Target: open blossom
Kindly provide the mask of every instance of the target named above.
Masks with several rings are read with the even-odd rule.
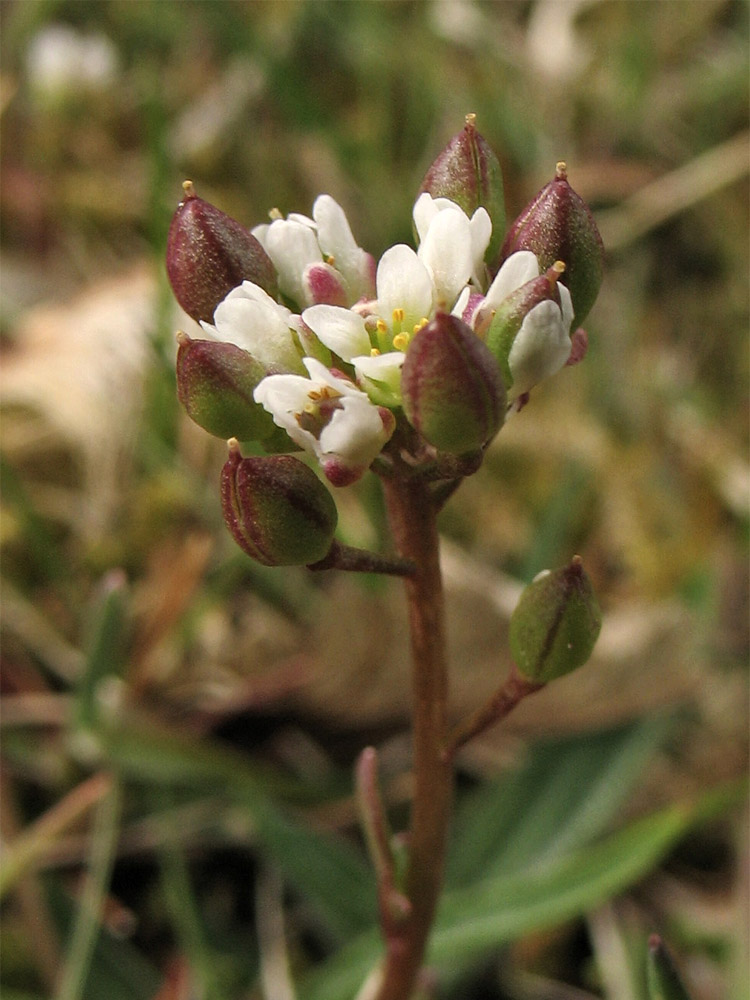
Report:
[[[518,251],[507,258],[490,287],[484,300],[473,314],[474,329],[481,333],[487,331],[487,342],[506,373],[509,400],[513,401],[527,393],[535,385],[559,371],[568,361],[572,349],[570,330],[574,312],[569,291],[558,279],[565,269],[562,261],[542,274],[536,256],[530,251]]]
[[[280,289],[290,299],[302,307],[320,302],[349,306],[363,297],[373,297],[374,262],[372,256],[357,245],[343,210],[330,195],[321,195],[315,200],[312,218],[296,213],[291,214],[285,219],[276,217],[271,223],[256,227],[252,232],[267,252],[278,272]]]
[[[213,325],[202,321],[201,326],[210,339],[233,344],[249,352],[256,360],[269,367],[285,369],[292,371],[303,371],[300,354],[296,346],[293,335],[294,321],[291,311],[277,302],[257,285],[245,280],[241,285],[231,291],[215,310]]]
[[[316,455],[328,479],[336,486],[348,485],[360,478],[388,441],[395,428],[395,419],[390,410],[374,406],[366,395],[347,379],[334,373],[314,358],[306,357],[304,363],[310,378],[296,375],[273,375],[263,379],[255,389],[254,397],[272,416],[277,425],[285,429],[291,439],[305,450]]]

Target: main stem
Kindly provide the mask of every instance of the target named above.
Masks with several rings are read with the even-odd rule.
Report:
[[[422,962],[442,883],[447,830],[452,796],[452,767],[444,752],[447,729],[448,681],[444,605],[439,559],[439,542],[436,522],[437,512],[427,485],[417,481],[394,478],[383,480],[391,530],[400,556],[413,562],[416,571],[405,580],[410,628],[413,678],[413,798],[408,847],[409,860],[404,893],[411,904],[410,914],[391,927],[385,927],[386,951],[382,980],[376,1000],[406,1000],[410,996]]]

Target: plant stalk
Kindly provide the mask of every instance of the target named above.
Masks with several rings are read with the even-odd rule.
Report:
[[[377,1000],[406,1000],[411,994],[421,966],[442,883],[447,832],[452,800],[452,765],[444,753],[447,730],[448,679],[444,603],[440,569],[436,506],[427,485],[415,479],[384,479],[385,495],[391,529],[399,555],[415,564],[415,572],[405,580],[411,638],[413,714],[413,799],[408,843],[409,857],[404,892],[412,907],[400,922],[383,927],[387,950]]]

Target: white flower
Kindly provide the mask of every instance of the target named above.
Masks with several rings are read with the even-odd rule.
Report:
[[[560,304],[550,298],[539,301],[529,310],[513,340],[507,359],[512,381],[508,396],[510,402],[526,393],[538,383],[559,371],[568,360],[571,350],[570,329],[574,313],[571,297],[567,287],[558,281],[556,285],[560,299]],[[541,275],[537,257],[530,251],[517,251],[505,261],[489,289],[484,301],[474,314],[474,328],[479,331],[486,330],[493,314],[512,293]]]
[[[290,310],[279,304],[257,285],[245,280],[241,285],[230,291],[214,312],[214,324],[201,323],[204,332],[212,339],[233,344],[247,351],[264,365],[280,367],[295,371],[302,371],[300,354],[296,347],[293,332],[293,318]]]
[[[317,457],[326,475],[335,486],[348,485],[360,477],[387,443],[395,427],[395,419],[389,411],[374,406],[367,396],[346,379],[335,375],[315,358],[303,359],[310,378],[296,375],[271,375],[262,380],[254,390],[254,397],[272,416],[276,424],[286,430],[290,438],[302,448]]]
[[[297,218],[291,217],[287,219],[276,219],[261,233],[258,229],[252,230],[270,257],[278,274],[279,289],[292,300],[300,305],[309,304],[303,278],[306,267],[310,264],[322,261],[323,256],[319,246],[314,228]]]
[[[435,283],[438,305],[445,310],[453,306],[460,291],[470,279],[479,287],[484,273],[484,257],[492,231],[492,224],[488,213],[483,207],[478,208],[470,219],[457,204],[445,198],[434,198],[424,191],[418,198],[413,210],[413,216],[420,242],[418,253],[420,258],[427,266]]]
[[[349,301],[352,303],[363,297],[372,297],[373,288],[374,262],[372,256],[357,245],[352,233],[344,211],[330,195],[321,195],[316,200],[313,207],[313,217],[317,226],[318,243],[323,254],[343,277],[349,292]]]
[[[376,284],[377,300],[375,310],[392,337],[403,331],[409,336],[413,334],[414,328],[430,317],[435,305],[435,288],[430,272],[414,250],[403,244],[398,244],[385,251],[377,267]]]
[[[292,212],[286,219],[276,218],[269,224],[255,227],[252,231],[270,257],[278,273],[280,290],[301,307],[314,304],[315,295],[309,280],[309,270],[311,266],[329,265],[332,270],[332,287],[344,288],[346,301],[351,304],[363,297],[373,297],[374,259],[356,244],[344,211],[330,195],[321,195],[315,200],[312,218]]]

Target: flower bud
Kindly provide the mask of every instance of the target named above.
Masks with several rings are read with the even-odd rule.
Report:
[[[601,614],[589,577],[584,571],[580,557],[576,556],[569,565],[555,571],[545,571],[539,574],[524,591],[510,619],[509,642],[512,655],[519,672],[530,681],[543,684],[569,673],[586,662],[592,651],[601,627]]]
[[[418,193],[427,192],[434,198],[444,197],[458,204],[470,219],[479,206],[486,208],[491,220],[493,232],[485,259],[493,261],[501,244],[505,221],[502,172],[498,158],[487,142],[476,129],[476,114],[467,114],[465,128],[452,138],[427,171]]]
[[[562,260],[566,266],[563,282],[570,290],[574,308],[573,330],[582,323],[593,305],[602,282],[604,261],[604,247],[594,219],[587,205],[568,183],[566,163],[558,162],[554,179],[543,187],[512,224],[502,246],[498,260],[498,267],[513,253],[519,250],[530,250],[536,255],[541,269],[546,270],[557,260]]]
[[[514,399],[563,367],[570,356],[571,346],[569,331],[571,306],[567,291],[560,292],[558,282],[566,266],[559,260],[545,272],[526,282],[502,300],[493,317],[486,335],[487,347],[498,362],[509,393]]]
[[[276,274],[271,260],[257,239],[240,224],[209,203],[196,196],[192,182],[186,181],[183,186],[185,194],[173,217],[168,234],[166,263],[168,276],[175,295],[182,308],[196,321],[211,321],[216,307],[232,289],[242,284],[243,280],[254,282],[272,296],[276,296],[277,286]]]
[[[237,440],[230,438],[228,458],[221,472],[221,500],[225,521],[236,542],[249,556],[266,566],[311,564],[323,559],[330,550],[337,522],[337,509],[331,494],[308,466],[292,456],[282,455],[242,458]]]
[[[404,411],[412,426],[430,443],[442,451],[458,454],[482,447],[494,436],[503,424],[505,412],[505,389],[498,365],[491,353],[471,329],[459,318],[446,313],[440,313],[429,323],[417,331],[410,344],[403,364],[401,384]]]
[[[179,345],[176,362],[177,392],[179,400],[192,420],[211,434],[224,439],[236,437],[242,440],[264,441],[275,436],[277,429],[270,415],[253,399],[253,392],[258,383],[271,372],[246,351],[230,343],[192,339],[181,331],[177,337]]]

